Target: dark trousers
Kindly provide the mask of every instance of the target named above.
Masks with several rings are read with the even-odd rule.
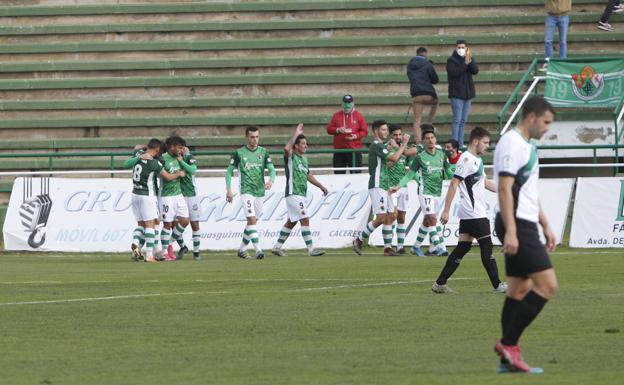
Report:
[[[615,6],[620,4],[620,0],[609,0],[607,5],[601,18],[600,21],[604,23],[607,23],[615,7]]]
[[[333,153],[333,167],[337,168],[340,167],[360,167],[362,163],[362,152],[355,152],[355,164],[353,164],[353,153]],[[346,174],[346,170],[334,170],[335,174]],[[361,170],[350,170],[351,174],[357,173],[361,173]]]

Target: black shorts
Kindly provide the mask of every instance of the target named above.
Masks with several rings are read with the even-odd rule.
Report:
[[[516,228],[519,245],[518,251],[516,255],[512,256],[505,255],[505,259],[506,275],[513,277],[526,277],[530,274],[552,268],[552,265],[548,254],[540,239],[537,225],[536,223],[516,218]],[[505,228],[500,213],[497,213],[495,221],[495,230],[500,241],[504,244]]]
[[[476,219],[461,219],[459,223],[459,234],[467,234],[477,239],[483,238],[491,235],[490,227],[490,223],[488,218],[478,218]]]

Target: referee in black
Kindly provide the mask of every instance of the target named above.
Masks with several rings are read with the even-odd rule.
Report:
[[[494,349],[501,358],[500,372],[507,371],[540,373],[542,369],[529,367],[523,359],[518,342],[523,332],[538,315],[548,300],[552,298],[557,286],[557,279],[547,251],[553,251],[556,243],[555,236],[539,203],[538,191],[539,166],[536,146],[533,140],[541,138],[547,131],[555,116],[554,108],[544,99],[536,95],[527,99],[522,108],[520,121],[516,129],[510,130],[503,135],[497,144],[494,156],[494,175],[498,188],[499,212],[496,216],[495,230],[503,246],[508,287],[501,318],[502,328],[502,338],[496,342]],[[547,245],[541,243],[538,230],[538,222],[542,226]]]

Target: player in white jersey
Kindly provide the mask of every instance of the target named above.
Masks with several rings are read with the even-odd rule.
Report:
[[[471,132],[469,141],[468,150],[462,153],[456,165],[455,171],[446,196],[444,208],[440,219],[443,224],[448,223],[450,209],[456,192],[459,187],[460,197],[458,204],[457,215],[460,219],[458,245],[448,257],[445,265],[436,281],[432,286],[432,291],[438,293],[449,293],[453,291],[445,284],[459,266],[463,257],[469,252],[475,239],[479,244],[482,263],[487,273],[495,292],[505,292],[507,286],[500,281],[496,261],[492,253],[493,247],[491,236],[490,225],[485,206],[485,189],[496,192],[496,185],[486,177],[481,156],[485,154],[490,144],[490,133],[482,127],[475,127]]]
[[[538,372],[542,369],[530,368],[523,360],[518,341],[525,328],[535,319],[549,299],[553,297],[558,282],[547,251],[553,251],[556,243],[555,236],[539,203],[538,190],[539,169],[536,146],[533,139],[540,139],[548,130],[551,123],[554,119],[554,110],[546,100],[536,95],[527,99],[522,108],[521,119],[517,128],[504,134],[499,141],[494,154],[494,175],[497,186],[500,212],[496,215],[495,228],[497,235],[503,244],[508,289],[501,316],[502,338],[495,343],[495,351],[501,358],[500,371]],[[538,230],[538,222],[542,227],[546,242],[546,247],[541,243]]]

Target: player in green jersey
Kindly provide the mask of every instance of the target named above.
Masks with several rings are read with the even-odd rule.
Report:
[[[183,163],[189,166],[185,168],[186,173],[185,177],[180,179],[180,184],[183,195],[189,209],[190,219],[190,225],[192,230],[193,250],[193,259],[200,260],[201,258],[199,253],[200,249],[200,228],[199,223],[201,212],[201,200],[197,192],[197,185],[195,180],[195,176],[197,169],[197,161],[193,154],[190,151],[188,147],[184,147],[181,155]],[[178,253],[178,257],[180,258],[182,254]]]
[[[153,251],[155,244],[155,233],[154,229],[158,221],[157,185],[155,180],[160,176],[163,180],[172,181],[183,176],[183,172],[170,173],[164,169],[162,163],[155,159],[159,156],[162,144],[160,140],[156,139],[151,139],[144,151],[136,151],[134,157],[124,162],[124,166],[128,168],[132,167],[133,190],[132,199],[132,209],[139,226],[143,230],[145,238],[146,255],[145,260],[148,262],[155,262]],[[132,249],[134,258],[138,261],[140,253],[140,247],[133,242]]]
[[[383,120],[378,120],[373,123],[372,127],[374,139],[369,148],[369,196],[371,199],[373,213],[375,216],[374,220],[369,221],[361,233],[353,239],[353,249],[358,255],[362,255],[362,247],[365,241],[376,228],[383,224],[382,228],[384,236],[384,252],[391,247],[392,233],[392,221],[387,220],[388,204],[387,169],[400,159],[407,146],[410,136],[404,133],[401,144],[395,153],[390,154],[387,143],[389,135],[387,123]]]
[[[430,232],[432,241],[437,248],[436,255],[442,256],[447,254],[446,250],[438,246],[444,242],[436,228],[437,220],[437,215],[443,184],[443,180],[450,178],[448,174],[449,162],[444,152],[436,146],[436,136],[434,131],[430,129],[424,129],[422,133],[422,140],[424,144],[424,151],[420,152],[414,159],[412,163],[410,173],[403,178],[400,185],[404,187],[409,181],[413,179],[415,174],[420,174],[419,195],[419,201],[424,218],[415,242],[412,248],[412,253],[421,256],[426,256],[419,247]]]
[[[259,129],[255,127],[247,127],[245,133],[247,141],[247,145],[240,148],[233,153],[226,174],[226,201],[232,203],[234,195],[231,188],[231,179],[233,175],[234,169],[238,169],[239,175],[241,205],[246,214],[247,220],[238,254],[239,258],[248,258],[246,249],[251,241],[255,251],[255,259],[264,259],[264,253],[260,247],[257,229],[257,221],[262,213],[262,206],[265,190],[270,190],[275,179],[275,169],[267,149],[259,146]],[[269,181],[265,181],[265,167],[269,172]]]
[[[309,219],[306,207],[307,183],[309,182],[322,190],[324,195],[328,195],[328,191],[309,171],[308,162],[305,156],[308,146],[306,137],[303,134],[303,124],[299,124],[294,134],[284,149],[284,156],[286,179],[285,198],[288,211],[288,219],[280,231],[280,235],[275,245],[272,250],[272,253],[279,256],[285,256],[282,246],[286,241],[297,222],[301,222],[301,233],[307,248],[309,256],[322,256],[324,252],[314,248],[309,223]]]
[[[406,232],[406,214],[408,209],[409,195],[406,187],[402,187],[389,196],[389,201],[393,202],[393,210],[392,214],[393,226],[393,233],[396,228],[397,242],[396,254],[401,255],[405,254],[404,243]],[[408,157],[402,156],[388,171],[388,180],[387,185],[392,187],[399,185],[402,178],[407,174],[408,166]],[[394,154],[402,142],[402,126],[391,124],[389,127],[391,138],[390,154]],[[403,152],[410,154],[415,150],[411,149],[407,149]],[[390,234],[391,238],[394,235]]]
[[[188,173],[192,172],[192,168],[183,160],[182,155],[186,142],[180,136],[170,136],[165,142],[167,150],[162,157],[164,168],[170,173],[180,172],[182,177],[169,181],[165,179],[161,179],[161,183],[159,195],[159,205],[163,222],[163,228],[161,232],[161,242],[163,249],[168,251],[165,254],[165,260],[173,260],[180,259],[188,250],[184,243],[182,236],[186,227],[189,223],[189,212],[188,207],[182,193],[180,180],[185,177]],[[173,253],[173,249],[169,247],[171,237],[178,242],[180,248],[177,258]]]

